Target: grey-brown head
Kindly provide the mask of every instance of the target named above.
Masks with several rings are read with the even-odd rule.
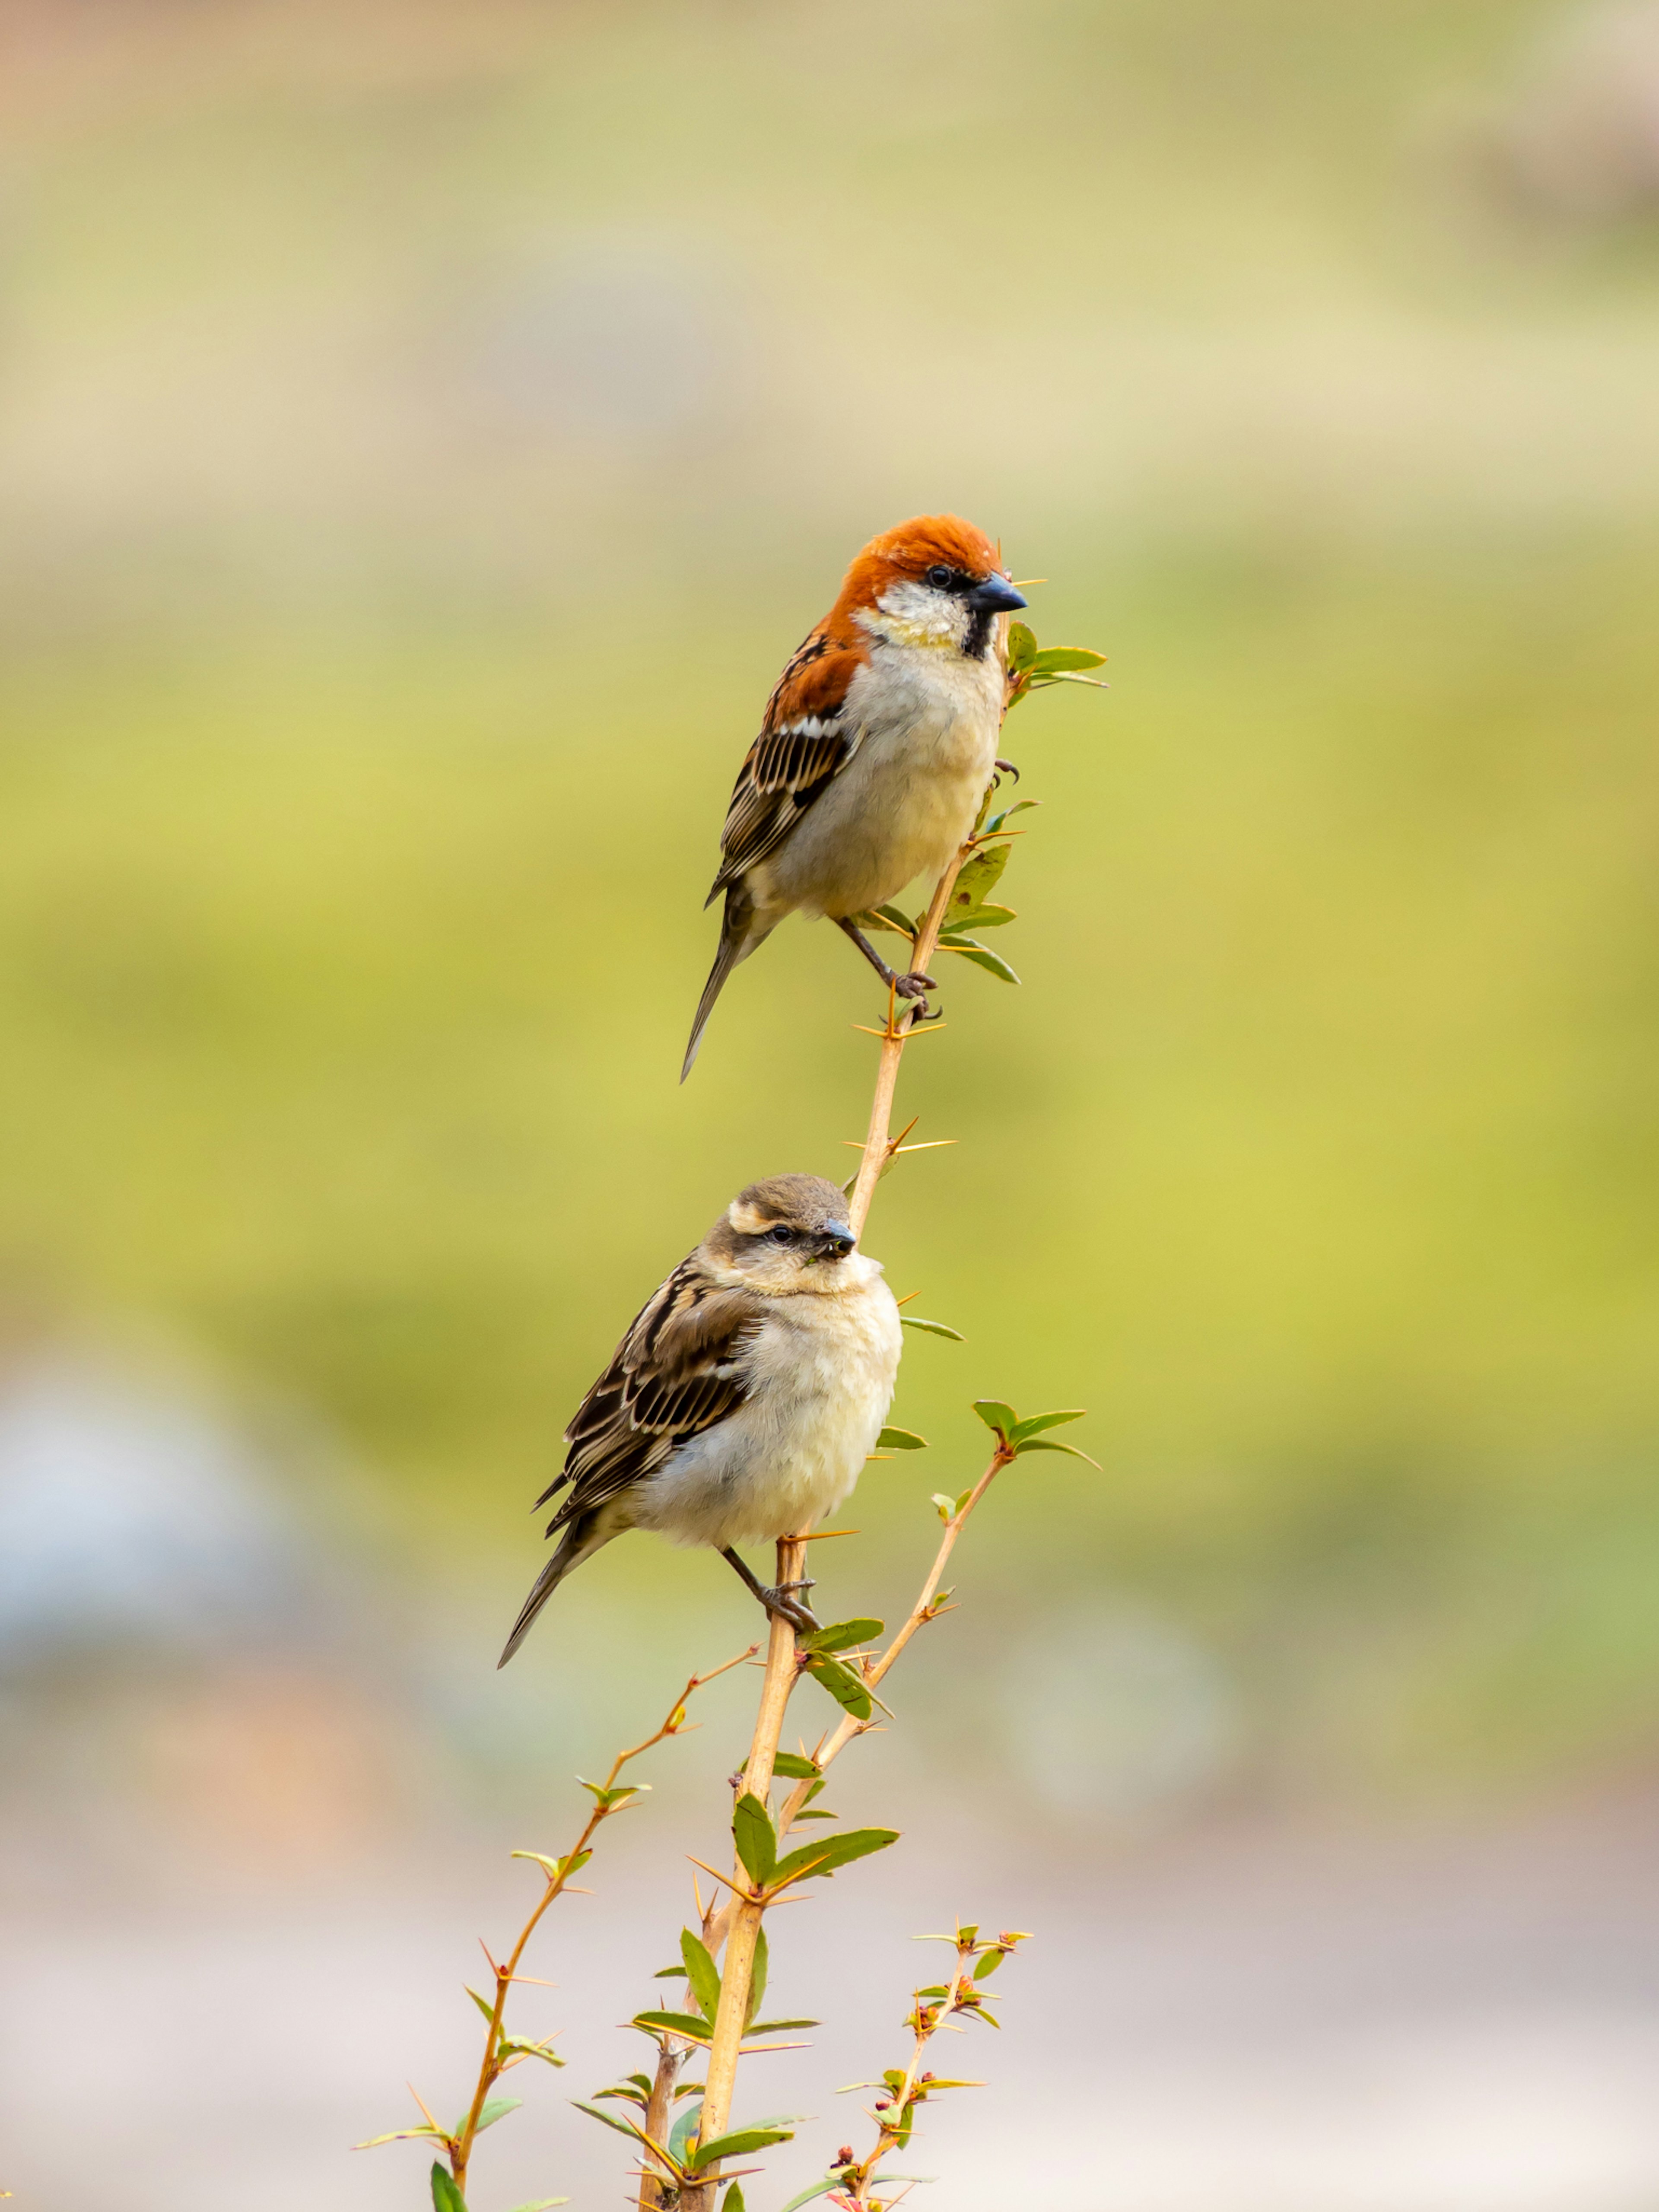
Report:
[[[791,1290],[832,1289],[857,1244],[847,1218],[848,1200],[837,1186],[813,1175],[789,1174],[757,1182],[740,1193],[711,1228],[703,1249],[715,1266],[733,1271],[756,1288],[774,1295]]]

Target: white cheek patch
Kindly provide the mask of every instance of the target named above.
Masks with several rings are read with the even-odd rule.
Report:
[[[735,1199],[728,1207],[726,1216],[729,1224],[738,1234],[744,1236],[758,1236],[763,1234],[773,1224],[773,1217],[761,1213],[756,1207]]]
[[[893,583],[880,595],[874,611],[861,611],[858,618],[871,630],[898,644],[942,648],[959,644],[967,629],[967,609],[957,597],[908,578]]]

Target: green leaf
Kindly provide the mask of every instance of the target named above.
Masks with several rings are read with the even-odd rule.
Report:
[[[464,1985],[465,1992],[485,2019],[493,2024],[495,2018],[494,2008],[481,1994],[469,1985]]]
[[[751,1792],[746,1791],[738,1800],[733,1815],[732,1831],[738,1857],[754,1883],[763,1887],[769,1881],[776,1861],[776,1834],[763,1803]]]
[[[439,2162],[434,2161],[431,2169],[430,2185],[434,2212],[468,2212],[464,2198],[451,2176]]]
[[[794,1815],[794,1824],[807,1820],[830,1820],[839,1819],[839,1815],[827,1809],[809,1809],[804,1808]]]
[[[897,1840],[899,1832],[877,1828],[848,1831],[815,1841],[787,1855],[778,1865],[774,1881],[779,1881],[827,1876],[849,1863],[886,1848]]]
[[[702,2105],[701,2100],[688,2108],[677,2118],[669,2137],[667,2148],[674,2160],[684,2161],[687,2146],[701,2121]]]
[[[868,1720],[873,1710],[870,1692],[859,1676],[836,1659],[823,1654],[812,1654],[808,1660],[810,1671],[837,1703],[857,1719]]]
[[[997,1970],[1008,1954],[1006,1951],[994,1948],[976,1960],[973,1968],[973,1978],[977,1982],[988,1978]]]
[[[876,1439],[876,1448],[907,1451],[926,1449],[928,1441],[917,1433],[890,1425],[884,1425]]]
[[[1037,643],[1033,632],[1028,625],[1013,621],[1009,627],[1007,647],[1007,664],[1010,670],[1016,672],[1030,665],[1036,658],[1038,651]]]
[[[613,2099],[631,2103],[643,2112],[647,2105],[653,2085],[650,2077],[640,2072],[624,2077],[623,2082],[607,2089],[594,2093],[598,2099]]]
[[[692,2172],[700,2172],[707,2166],[726,2156],[739,2156],[793,2139],[793,2128],[752,2126],[715,2137],[708,2144],[700,2144],[684,2162]]]
[[[740,2187],[735,2181],[726,2191],[721,2201],[720,2212],[745,2212],[744,2199]]]
[[[794,1779],[822,1779],[823,1770],[817,1763],[800,1754],[781,1751],[774,1756],[774,1774]]]
[[[609,2114],[587,2103],[572,2100],[573,2106],[615,2130],[653,2149],[656,2148],[652,2140],[641,2128],[624,2118]]]
[[[1030,680],[1032,689],[1046,688],[1057,684],[1076,684],[1095,688],[1108,688],[1106,684],[1096,678],[1083,674],[1065,671],[1054,670],[1040,673],[1033,672]]]
[[[952,952],[1010,984],[1019,985],[1022,981],[1012,966],[999,955],[969,940],[958,942],[941,937],[939,949]]]
[[[755,2023],[744,2030],[746,2037],[816,2027],[823,2023],[813,2019],[781,2019]]]
[[[888,903],[860,914],[857,918],[860,924],[881,931],[890,931],[914,939],[917,926],[895,905]]]
[[[1012,1441],[1013,1431],[1018,1427],[1018,1418],[1011,1406],[1003,1401],[986,1400],[973,1401],[972,1408],[985,1425],[997,1433],[1005,1441]]]
[[[709,2020],[696,2014],[662,2010],[645,2010],[633,2016],[631,2025],[646,2029],[661,2029],[707,2042],[712,2031]]]
[[[711,2026],[718,2011],[722,1978],[709,1952],[696,1934],[688,1929],[683,1929],[680,1944],[686,1978],[696,2002]]]
[[[625,1803],[629,1799],[649,1791],[651,1785],[617,1785],[608,1788],[578,1776],[579,1784],[593,1796],[596,1803],[600,1808],[607,1811]],[[539,1855],[526,1854],[532,1857]]]
[[[1104,665],[1108,656],[1091,649],[1070,647],[1051,647],[1038,651],[1030,664],[1035,673],[1050,674],[1060,672],[1085,670]]]
[[[769,1952],[764,1929],[757,1929],[756,1947],[752,1962],[750,1984],[744,2019],[744,2033],[748,2033],[763,1997],[767,1984],[769,1963]]]
[[[901,1312],[900,1320],[904,1328],[915,1329],[958,1342],[966,1341],[962,1333],[944,1323]]]
[[[1033,810],[1042,803],[1029,799],[1020,799],[991,817],[987,823],[982,834],[994,835],[1010,819],[1020,811]]]
[[[1006,926],[1018,919],[1017,911],[1002,904],[982,905],[950,923],[943,934],[954,939],[963,932]]]
[[[835,1653],[871,1642],[882,1634],[884,1625],[879,1619],[858,1618],[827,1626],[811,1633],[805,1641],[803,1649],[817,1653]]]
[[[480,2112],[474,2134],[480,2133],[511,2112],[521,2106],[522,2100],[512,2097],[501,2097],[490,2100],[484,2105]],[[459,2135],[459,2125],[455,2132]]]
[[[1079,1458],[1099,1471],[1103,1471],[1100,1462],[1078,1447],[1048,1437],[1036,1437],[1018,1444],[1016,1456],[1022,1456],[1035,1451],[1052,1451]]]
[[[981,848],[960,870],[947,902],[943,927],[949,928],[955,925],[958,916],[965,916],[983,905],[1005,871],[1012,848],[1006,843]]]
[[[958,1509],[957,1502],[945,1493],[933,1493],[931,1502],[935,1505],[942,1522],[948,1522]]]
[[[568,2063],[550,2048],[551,2038],[541,2041],[504,2038],[500,2046],[502,2055],[534,2057],[556,2069],[562,2069]]]
[[[551,1857],[532,1850],[516,1850],[509,1853],[512,1858],[532,1861],[541,1865],[550,1879],[559,1879],[578,1871],[588,1863],[592,1855],[589,1850],[570,1854],[563,1857]]]
[[[1086,1417],[1086,1409],[1068,1409],[1047,1413],[1019,1420],[1015,1429],[1012,1440],[1017,1442],[1047,1430]]]

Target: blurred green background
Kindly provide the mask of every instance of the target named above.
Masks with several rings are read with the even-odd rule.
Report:
[[[11,9],[0,238],[4,738],[0,769],[0,1242],[14,1338],[168,1345],[249,1401],[297,1407],[342,1442],[341,1495],[410,1587],[473,1593],[466,1664],[483,1677],[540,1547],[526,1504],[556,1466],[558,1431],[637,1303],[744,1180],[787,1167],[848,1174],[873,1069],[867,979],[832,934],[792,925],[733,982],[686,1089],[674,1075],[714,930],[701,910],[728,787],[776,671],[866,535],[917,509],[957,508],[1000,537],[1042,640],[1103,648],[1112,687],[1023,705],[1007,733],[1038,813],[1006,881],[1019,992],[965,969],[947,977],[948,1033],[910,1056],[902,1102],[956,1149],[918,1156],[883,1187],[869,1241],[896,1283],[969,1340],[910,1340],[896,1412],[933,1449],[870,1471],[826,1577],[836,1610],[898,1602],[929,1543],[927,1495],[975,1472],[974,1395],[1086,1406],[1102,1474],[1054,1459],[1010,1475],[965,1563],[987,1652],[1048,1667],[1044,1623],[1129,1605],[1225,1702],[1194,1785],[1224,1792],[1462,1789],[1651,1758],[1659,1720],[1656,835],[1659,829],[1659,191],[1620,134],[1625,69],[1593,66],[1612,16],[1503,0],[1091,0],[908,5],[97,6]],[[530,1669],[684,1644],[667,1623],[744,1618],[722,1568],[640,1541],[607,1553]]]

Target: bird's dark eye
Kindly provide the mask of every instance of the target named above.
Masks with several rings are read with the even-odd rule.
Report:
[[[773,1227],[769,1233],[770,1241],[780,1245],[790,1243],[793,1241],[794,1231],[782,1224]]]
[[[936,588],[945,589],[954,581],[954,572],[948,565],[934,564],[927,571],[927,580]]]

